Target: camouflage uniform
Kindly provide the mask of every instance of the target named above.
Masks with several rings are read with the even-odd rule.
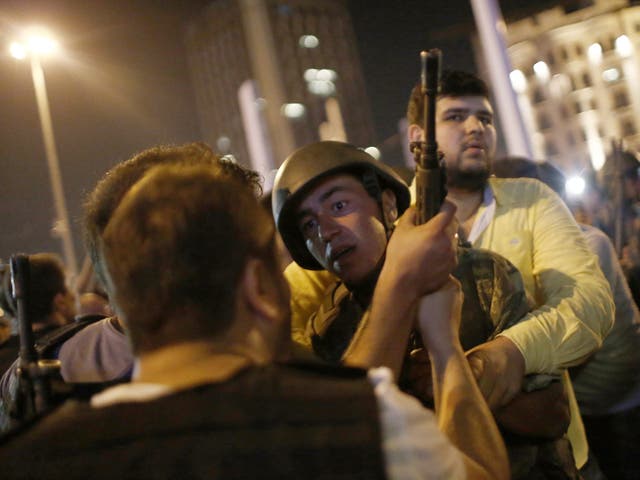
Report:
[[[527,297],[520,272],[505,258],[491,251],[460,246],[458,250],[458,265],[453,274],[461,283],[463,298],[460,332],[460,338],[463,349],[467,350],[492,339],[502,331],[520,321],[531,308],[532,302]],[[357,302],[352,294],[342,282],[338,281],[328,287],[320,307],[307,323],[305,343],[309,342],[317,355],[330,363],[339,363],[357,329],[367,321],[368,311]],[[578,478],[569,442],[565,437],[554,440],[529,439],[503,431],[509,455],[513,479],[567,479]],[[406,392],[418,398],[427,406],[433,408],[430,370],[425,363],[425,355],[413,331],[398,384]],[[528,391],[547,386],[552,379],[547,375],[530,375],[526,380],[523,388]]]
[[[528,312],[530,308],[519,272],[512,264],[502,257],[489,251],[464,247],[458,247],[458,265],[453,274],[460,281],[464,297],[460,330],[460,338],[462,346],[466,350],[491,339],[504,329],[514,324]],[[345,285],[338,281],[328,288],[324,299],[318,310],[308,321],[306,334],[317,355],[332,363],[339,362],[361,322],[366,322],[367,312],[357,302]]]

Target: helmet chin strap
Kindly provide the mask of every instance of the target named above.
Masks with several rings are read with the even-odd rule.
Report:
[[[362,174],[361,181],[366,191],[375,199],[379,206],[383,225],[388,239],[395,228],[394,222],[387,219],[387,215],[385,213],[382,198],[382,187],[381,187],[378,175],[372,170],[367,170]]]
[[[382,256],[373,270],[357,285],[351,285],[344,283],[353,294],[356,300],[364,310],[369,307],[377,281],[385,261],[386,251]]]

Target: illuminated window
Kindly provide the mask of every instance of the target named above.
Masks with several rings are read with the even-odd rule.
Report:
[[[319,39],[314,35],[302,35],[299,39],[299,45],[304,48],[311,49],[315,48],[319,46]]]
[[[602,73],[602,77],[604,81],[608,83],[612,83],[617,81],[619,80],[621,76],[620,71],[616,68],[611,68],[604,70]]]
[[[628,57],[632,55],[633,51],[633,47],[631,41],[626,35],[622,35],[615,39],[615,48],[617,53],[622,57]]]
[[[602,50],[603,52],[602,46],[598,43],[594,43],[589,46],[588,51],[588,57],[590,62],[594,64],[599,64],[602,60]]]
[[[522,93],[526,91],[527,85],[527,81],[525,76],[523,72],[519,69],[515,69],[509,75],[511,84],[513,89],[516,93]]]
[[[281,113],[286,117],[292,119],[297,119],[302,117],[305,115],[306,109],[304,105],[300,103],[288,103],[281,106]]]
[[[549,80],[550,76],[550,72],[547,64],[542,61],[538,61],[533,66],[533,70],[536,76],[540,81],[545,82]]]

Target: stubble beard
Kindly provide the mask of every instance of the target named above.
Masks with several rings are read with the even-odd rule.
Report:
[[[482,190],[486,187],[490,173],[488,164],[488,160],[484,165],[484,168],[460,169],[458,165],[446,166],[447,186],[449,188],[467,191],[475,191]]]

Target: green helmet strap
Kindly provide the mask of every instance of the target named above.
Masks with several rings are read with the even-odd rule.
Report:
[[[393,231],[394,227],[393,222],[389,222],[386,217],[382,200],[382,188],[379,177],[375,171],[371,169],[368,169],[363,172],[361,179],[364,187],[368,194],[374,198],[378,204],[382,219],[383,224],[388,235]]]

